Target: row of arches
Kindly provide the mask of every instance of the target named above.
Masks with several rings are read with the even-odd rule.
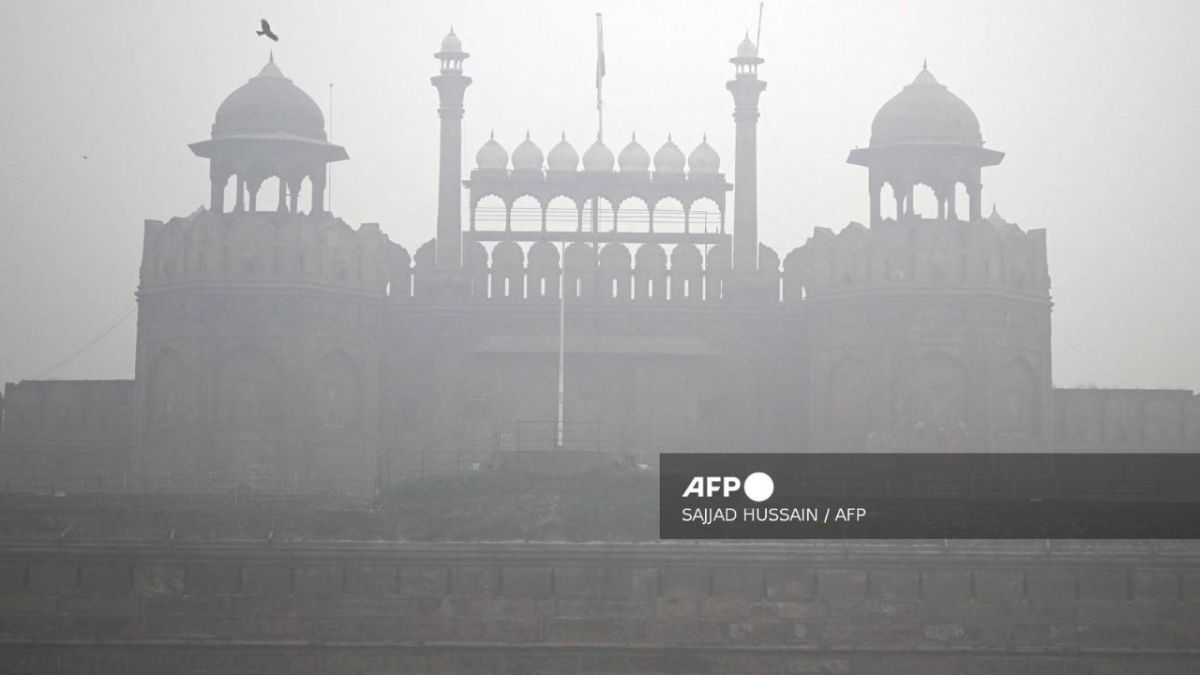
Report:
[[[560,195],[543,200],[527,194],[508,199],[492,193],[473,200],[470,209],[470,229],[538,232],[561,231],[605,231],[639,233],[725,233],[725,215],[723,206],[707,197],[685,202],[671,197],[644,199],[640,197],[578,199]]]
[[[887,218],[898,220],[910,217],[938,220],[967,220],[973,222],[981,217],[980,191],[981,187],[978,183],[951,179],[933,182],[874,178],[870,187],[871,211],[871,223],[876,224]],[[966,218],[961,218],[959,205],[966,205]]]

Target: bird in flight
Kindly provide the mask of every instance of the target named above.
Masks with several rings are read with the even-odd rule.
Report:
[[[269,22],[265,19],[260,19],[261,29],[255,32],[258,35],[264,36],[276,42],[279,40],[278,36],[272,31]]]

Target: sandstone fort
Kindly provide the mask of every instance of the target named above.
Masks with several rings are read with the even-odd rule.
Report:
[[[617,450],[642,462],[665,450],[961,450],[1200,450],[1200,402],[1189,390],[1056,389],[1052,380],[1050,271],[1044,230],[1025,230],[985,206],[984,169],[999,171],[1005,153],[987,146],[976,113],[925,67],[883,104],[848,161],[862,167],[871,219],[835,230],[819,227],[800,248],[779,252],[758,239],[757,105],[767,86],[762,58],[748,37],[732,55],[732,79],[711,83],[730,92],[737,144],[723,156],[703,138],[551,138],[489,139],[464,168],[461,127],[469,106],[468,54],[453,31],[442,41],[433,78],[440,124],[437,220],[428,224],[429,241],[412,252],[390,241],[375,222],[351,227],[325,208],[326,165],[348,159],[347,150],[328,141],[322,110],[273,60],[218,105],[210,137],[189,146],[210,168],[209,204],[189,215],[145,223],[140,277],[135,377],[119,381],[21,381],[4,388],[0,470],[13,484],[199,486],[366,493],[394,477],[478,463],[498,450]],[[936,212],[917,212],[914,192],[934,194]]]

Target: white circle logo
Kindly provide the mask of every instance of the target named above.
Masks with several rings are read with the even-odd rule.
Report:
[[[746,477],[743,486],[744,492],[749,499],[755,502],[762,502],[770,498],[774,490],[774,485],[773,480],[768,474],[761,472],[755,472]]]

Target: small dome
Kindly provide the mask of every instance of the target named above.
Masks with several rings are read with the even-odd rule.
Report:
[[[978,119],[968,105],[937,81],[927,68],[923,68],[913,81],[882,106],[872,121],[871,147],[910,144],[959,144],[979,147],[983,145]]]
[[[531,171],[542,171],[544,157],[542,152],[536,144],[531,141],[528,131],[525,140],[516,147],[512,154],[512,164],[514,170]]]
[[[582,157],[584,171],[611,172],[614,166],[614,157],[611,151],[606,147],[602,141],[598,138],[594,144],[589,147]]]
[[[654,164],[655,172],[661,174],[683,174],[686,160],[684,152],[674,143],[670,135],[667,140],[654,155]]]
[[[688,157],[688,167],[691,174],[714,174],[718,173],[720,165],[720,158],[717,152],[707,143],[706,134],[701,143],[692,151]]]
[[[565,140],[565,132],[559,143],[554,146],[547,156],[547,163],[549,171],[557,171],[574,172],[577,170],[580,158],[577,152],[571,144]]]
[[[494,134],[492,134],[487,142],[481,147],[476,156],[476,160],[477,168],[481,170],[506,170],[508,163],[508,153],[494,138]]]
[[[451,26],[449,33],[442,39],[440,51],[443,52],[462,52],[462,43],[460,39],[455,33]]]
[[[743,41],[739,45],[737,51],[737,58],[753,58],[757,56],[757,49],[754,43],[750,40],[747,32]]]
[[[231,93],[219,106],[212,129],[212,137],[248,136],[289,134],[322,141],[326,140],[323,115],[317,103],[306,93],[284,76],[273,60],[273,56],[256,76]]]
[[[624,147],[618,157],[618,165],[621,172],[628,173],[643,173],[648,172],[651,160],[648,151],[636,141],[636,134],[634,134],[629,144]]]

